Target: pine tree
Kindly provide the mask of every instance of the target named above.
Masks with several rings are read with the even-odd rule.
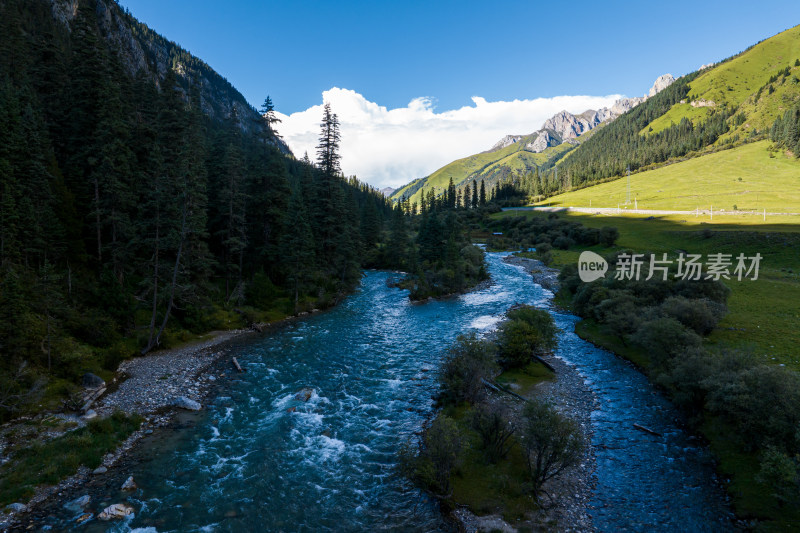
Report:
[[[298,184],[297,188],[290,198],[288,206],[287,224],[292,230],[284,233],[281,242],[282,254],[286,268],[286,277],[293,287],[294,301],[294,309],[296,313],[300,295],[306,284],[312,279],[315,259],[313,235],[306,211],[303,195],[303,189],[302,184]]]
[[[474,209],[478,207],[479,199],[478,194],[477,185],[475,181],[472,181],[472,186],[471,207]]]
[[[318,162],[318,168],[328,177],[332,178],[341,174],[340,162],[341,158],[339,151],[340,140],[339,123],[337,115],[332,112],[330,103],[324,104],[323,117],[321,124],[321,132],[317,148]]]
[[[484,207],[487,203],[485,184],[483,179],[481,179],[479,198],[479,205]]]
[[[279,138],[281,137],[277,132],[274,125],[282,121],[275,114],[273,102],[268,94],[265,100],[260,110],[259,110],[265,122],[267,132],[274,136]]]
[[[454,209],[457,207],[456,202],[456,191],[454,183],[452,177],[450,177],[447,192],[447,207],[450,209]]]

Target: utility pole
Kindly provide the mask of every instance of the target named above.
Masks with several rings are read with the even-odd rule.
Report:
[[[627,187],[626,202],[627,206],[630,202],[630,167],[628,164],[627,171]]]

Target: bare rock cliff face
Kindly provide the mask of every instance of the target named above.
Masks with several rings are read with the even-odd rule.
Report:
[[[529,135],[507,135],[495,144],[489,151],[499,150],[527,138],[534,138],[525,144],[524,149],[533,152],[540,153],[548,147],[567,142],[574,144],[579,143],[575,139],[605,122],[612,120],[630,110],[661,91],[673,83],[676,79],[670,74],[665,74],[656,79],[647,96],[618,99],[610,108],[604,108],[597,110],[588,110],[576,115],[565,110],[558,113],[544,122],[541,129]]]
[[[665,74],[656,79],[654,84],[651,88],[648,94],[648,97],[652,97],[673,83],[676,79],[670,74]]]
[[[159,86],[169,68],[173,68],[186,94],[195,83],[199,87],[203,112],[212,118],[222,121],[229,119],[235,108],[241,129],[246,131],[257,130],[264,127],[264,122],[258,113],[232,85],[209,66],[174,43],[166,39],[139,22],[112,0],[96,0],[96,10],[98,26],[110,49],[116,53],[128,75],[135,77],[144,74]],[[78,11],[78,0],[50,0],[54,18],[66,26],[70,31]],[[278,149],[285,153],[291,153],[288,147],[282,140],[276,138],[272,140]]]
[[[493,151],[501,149],[518,142],[525,136],[521,135],[507,135],[496,143],[492,147],[489,151]]]
[[[601,121],[598,112],[593,110],[589,110],[577,116],[565,111],[561,111],[543,123],[543,129],[547,129],[555,131],[564,140],[575,138],[599,125]]]

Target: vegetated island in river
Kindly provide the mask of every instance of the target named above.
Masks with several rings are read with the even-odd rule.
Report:
[[[482,339],[473,334],[460,337],[443,359],[439,375],[441,391],[437,399],[439,409],[417,438],[407,443],[401,452],[401,469],[406,476],[439,500],[443,510],[465,531],[513,531],[520,527],[575,527],[583,531],[594,530],[588,507],[593,488],[594,455],[590,445],[592,431],[591,416],[596,400],[577,372],[559,359],[552,356],[557,330],[548,311],[520,305],[512,307],[496,331]],[[538,284],[549,280],[549,288],[557,288],[556,271],[535,260],[509,256],[505,262],[524,266]]]

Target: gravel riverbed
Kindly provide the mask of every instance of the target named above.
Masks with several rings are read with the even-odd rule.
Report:
[[[247,334],[253,334],[253,330],[233,330],[214,333],[212,338],[174,349],[170,349],[124,361],[119,367],[114,381],[109,385],[109,391],[98,399],[91,407],[99,417],[107,416],[117,410],[130,414],[136,413],[143,417],[144,421],[140,428],[126,439],[115,451],[104,456],[97,472],[83,466],[73,475],[54,486],[39,487],[33,497],[24,507],[16,510],[6,509],[0,516],[0,531],[9,531],[33,529],[49,505],[56,504],[78,491],[88,483],[116,477],[115,467],[144,436],[150,435],[157,429],[170,427],[180,409],[172,405],[175,399],[182,396],[202,405],[212,391],[216,381],[226,375],[237,371],[224,358],[227,353],[226,344]],[[85,422],[78,417],[74,417],[76,421]]]
[[[578,464],[547,483],[544,488],[553,499],[543,498],[544,507],[529,514],[526,519],[512,524],[505,522],[499,515],[477,516],[462,507],[454,511],[453,515],[461,530],[469,533],[495,531],[514,532],[522,529],[540,531],[569,532],[588,532],[595,531],[590,513],[592,496],[596,483],[594,476],[596,463],[594,451],[591,445],[593,431],[590,414],[597,408],[597,398],[584,382],[583,378],[575,368],[555,356],[544,356],[545,360],[555,369],[555,379],[540,383],[528,396],[553,404],[559,412],[578,423],[582,431],[586,445],[584,456]],[[515,256],[504,257],[505,262],[523,267],[533,277],[534,282],[554,292],[558,290],[558,270],[544,265],[541,261]],[[512,419],[521,416],[523,402],[510,396],[491,392],[490,402],[501,402],[508,408]]]

